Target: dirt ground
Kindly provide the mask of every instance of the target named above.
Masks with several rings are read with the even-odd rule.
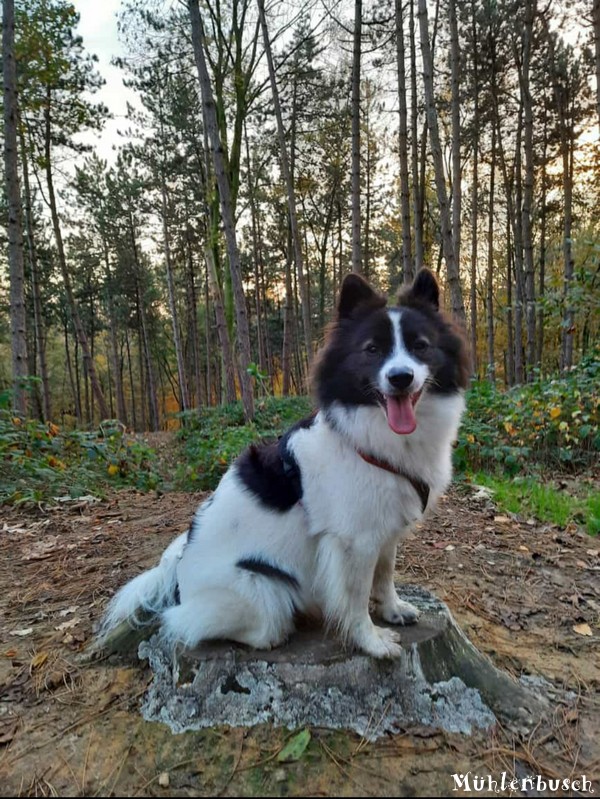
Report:
[[[443,500],[435,515],[407,541],[398,561],[399,579],[429,587],[449,605],[457,620],[476,645],[510,673],[540,675],[577,695],[573,704],[556,701],[552,719],[525,737],[500,726],[492,733],[468,738],[415,727],[371,745],[354,734],[312,729],[310,743],[299,761],[283,764],[276,755],[293,733],[266,725],[248,729],[220,728],[174,736],[166,726],[143,721],[137,709],[151,676],[143,662],[114,659],[89,663],[82,658],[109,596],[121,583],[154,563],[168,542],[186,527],[201,495],[170,493],[160,495],[121,491],[106,502],[76,501],[51,510],[0,510],[0,783],[2,795],[35,796],[234,796],[238,795],[353,796],[447,796],[455,786],[451,774],[541,776],[566,778],[584,774],[600,790],[600,543],[576,528],[563,530],[498,513],[484,492],[458,486]]]

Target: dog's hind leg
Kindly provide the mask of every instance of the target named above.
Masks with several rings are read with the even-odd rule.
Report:
[[[282,607],[278,612],[267,614],[243,596],[230,589],[222,588],[207,588],[199,591],[181,604],[169,608],[162,613],[161,635],[171,644],[179,643],[190,649],[202,641],[218,639],[230,640],[245,644],[257,649],[269,649],[283,642],[293,627],[292,615]]]
[[[418,609],[411,604],[400,599],[397,595],[394,583],[394,575],[396,552],[396,542],[385,544],[381,551],[375,569],[371,597],[375,607],[376,614],[385,621],[392,624],[405,625],[415,623],[420,615]]]

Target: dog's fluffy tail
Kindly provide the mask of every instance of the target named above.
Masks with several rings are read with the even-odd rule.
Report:
[[[121,588],[110,601],[99,631],[98,638],[100,645],[120,623],[126,620],[134,627],[147,623],[156,615],[168,607],[176,603],[177,583],[177,566],[187,542],[187,533],[183,533],[169,545],[162,556],[159,565],[137,576]]]

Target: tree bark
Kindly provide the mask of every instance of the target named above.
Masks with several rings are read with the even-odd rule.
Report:
[[[204,121],[207,128],[214,162],[215,176],[219,191],[221,211],[225,233],[234,297],[240,360],[240,378],[243,408],[246,420],[251,420],[254,415],[254,401],[251,376],[248,371],[251,361],[251,352],[248,319],[242,280],[240,259],[236,236],[235,223],[231,202],[229,178],[227,174],[223,148],[220,138],[214,100],[204,53],[204,33],[198,0],[188,0],[192,31],[192,42],[201,90]]]
[[[460,270],[461,228],[462,194],[461,177],[462,173],[461,160],[460,93],[461,67],[457,17],[456,0],[449,0],[448,7],[450,38],[451,90],[451,115],[452,151],[452,234],[454,249],[454,256],[457,270]]]
[[[105,271],[107,286],[106,296],[109,320],[109,326],[110,354],[113,365],[113,369],[115,380],[115,389],[118,419],[125,425],[127,425],[127,413],[123,385],[122,375],[119,363],[117,336],[117,323],[111,289],[112,279],[109,257],[109,252],[108,243],[103,240],[103,248]]]
[[[418,103],[416,57],[414,6],[415,0],[410,0],[410,17],[409,21],[410,33],[410,62],[411,84],[411,152],[412,178],[412,197],[415,249],[414,270],[415,274],[424,264],[423,229],[422,205],[421,200],[419,164],[418,115]]]
[[[490,182],[489,187],[488,230],[488,254],[486,279],[487,331],[487,347],[488,377],[491,382],[495,382],[496,377],[495,360],[494,317],[494,297],[493,293],[494,281],[494,212],[495,190],[495,169],[496,131],[494,126],[492,130],[491,155]]]
[[[477,329],[477,267],[478,245],[478,214],[479,192],[478,180],[479,142],[479,78],[478,61],[479,57],[475,1],[471,0],[472,43],[474,107],[473,116],[473,154],[471,204],[471,264],[470,287],[470,338],[472,365],[474,373],[478,375],[478,363],[477,346],[478,342]]]
[[[524,26],[522,34],[522,60],[520,72],[520,85],[524,116],[524,151],[525,165],[523,187],[522,224],[524,267],[524,292],[527,339],[526,359],[528,380],[533,379],[536,347],[536,308],[532,221],[532,214],[534,183],[533,107],[530,82],[530,68],[534,18],[536,13],[536,0],[526,0]]]
[[[24,188],[26,232],[28,246],[31,277],[31,288],[33,304],[34,331],[36,346],[36,356],[39,361],[40,376],[42,381],[42,414],[45,421],[52,420],[52,402],[46,354],[46,342],[40,286],[39,262],[35,236],[32,200],[29,176],[29,170],[24,135],[21,129],[20,134],[20,141]]]
[[[222,354],[225,383],[225,398],[227,403],[235,402],[236,395],[235,377],[231,341],[229,335],[221,291],[218,280],[214,255],[212,247],[205,247],[205,257],[209,287],[215,312],[217,334]]]
[[[14,0],[3,0],[3,21],[2,48],[4,92],[4,158],[7,205],[8,260],[9,264],[11,352],[12,360],[13,400],[15,411],[25,416],[28,408],[25,380],[28,376],[28,360],[27,347],[22,213],[18,166],[17,131],[18,110],[16,65],[14,46]]]
[[[361,62],[362,28],[362,0],[355,0],[354,6],[355,10],[353,45],[352,87],[352,135],[351,162],[352,186],[351,190],[352,200],[352,268],[354,272],[361,273],[363,269],[362,256],[361,223],[361,173],[360,98]]]
[[[403,0],[395,0],[396,45],[399,112],[399,152],[402,234],[402,282],[412,282],[414,276],[412,249],[408,152],[408,124],[406,90],[405,52],[404,33],[404,21],[402,5]]]
[[[600,0],[592,0],[592,10],[593,32],[595,55],[596,96],[596,100],[598,121],[598,125],[600,130]]]
[[[434,166],[436,189],[440,215],[441,234],[443,251],[446,264],[447,278],[450,291],[452,313],[460,322],[465,323],[465,311],[458,265],[456,260],[450,218],[448,196],[444,171],[443,157],[439,132],[437,112],[435,104],[433,77],[433,61],[429,37],[427,5],[426,0],[418,0],[418,11],[423,69],[423,75],[427,112],[427,118]]]

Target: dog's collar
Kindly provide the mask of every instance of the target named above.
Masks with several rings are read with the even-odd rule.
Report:
[[[357,454],[368,463],[405,479],[411,484],[420,498],[422,507],[422,512],[426,510],[430,492],[430,488],[428,484],[422,480],[400,469],[386,461],[379,459],[360,450],[357,450]]]

